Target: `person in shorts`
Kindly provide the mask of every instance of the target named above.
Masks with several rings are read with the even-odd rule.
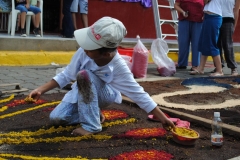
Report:
[[[41,11],[40,8],[31,5],[29,0],[15,0],[15,8],[16,10],[20,10],[21,14],[20,15],[20,19],[21,35],[22,37],[26,37],[26,35],[27,37],[25,28],[26,18],[26,14],[28,11],[32,11],[35,15],[35,20],[34,27],[35,27],[33,31],[36,37],[40,37],[39,30],[40,18],[41,14],[40,16]]]
[[[78,5],[80,10],[79,11],[79,12],[81,15],[82,23],[84,28],[87,27],[88,27],[88,0],[73,0],[70,10],[71,10],[73,22],[74,28],[75,30],[79,29],[77,28],[76,19],[76,15],[78,12]]]

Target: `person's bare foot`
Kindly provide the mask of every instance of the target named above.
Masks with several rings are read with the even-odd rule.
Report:
[[[72,131],[72,134],[76,136],[79,135],[86,135],[93,134],[93,133],[85,130],[81,127],[78,128]]]

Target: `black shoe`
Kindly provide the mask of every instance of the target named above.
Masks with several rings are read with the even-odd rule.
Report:
[[[37,37],[41,37],[39,33],[39,28],[35,28],[33,31],[33,32],[36,38]]]
[[[187,67],[185,66],[176,66],[176,69],[187,69]]]
[[[21,29],[21,37],[27,37],[25,29]]]

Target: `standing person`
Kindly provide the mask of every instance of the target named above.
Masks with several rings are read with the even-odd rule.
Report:
[[[192,66],[191,70],[192,70],[196,69],[200,62],[200,52],[198,51],[198,47],[199,39],[201,31],[203,18],[203,12],[204,4],[203,0],[193,0],[189,1],[183,0],[176,0],[174,7],[178,12],[179,13],[178,32],[178,44],[179,48],[178,59],[178,64],[177,69],[186,69],[188,65],[188,59],[190,50],[190,46],[191,44],[192,56]]]
[[[169,120],[152,99],[135,80],[125,61],[120,55],[117,50],[118,46],[127,33],[125,26],[119,20],[109,17],[103,17],[94,23],[92,26],[75,31],[74,34],[76,40],[81,47],[78,50],[74,55],[69,65],[65,69],[65,70],[55,76],[52,80],[32,91],[28,96],[32,98],[37,99],[46,92],[56,87],[62,88],[73,80],[77,80],[72,86],[72,90],[65,95],[62,101],[50,114],[50,119],[53,124],[60,125],[79,124],[82,126],[72,131],[73,135],[85,135],[100,132],[102,129],[101,123],[104,119],[101,110],[104,106],[108,106],[112,103],[121,103],[122,99],[121,94],[124,94],[138,104],[138,106],[147,112],[152,114],[158,118],[162,124],[168,127],[175,127],[172,121]]]
[[[82,22],[84,28],[87,27],[88,27],[88,14],[87,16],[88,12],[88,0],[73,0],[72,4],[70,9],[72,13],[72,17],[74,26],[74,29],[77,30],[76,17],[77,12],[78,14],[78,5],[80,9],[80,11]]]
[[[20,10],[21,14],[20,15],[20,19],[21,35],[22,37],[26,37],[26,35],[27,37],[25,28],[26,18],[26,14],[28,11],[32,11],[35,15],[35,20],[33,33],[34,33],[36,37],[40,37],[39,31],[40,17],[41,10],[38,7],[30,5],[30,0],[15,0],[15,4],[16,8],[14,9]]]
[[[224,67],[224,58],[227,64],[227,67],[231,69],[231,75],[234,76],[238,75],[237,66],[237,64],[235,60],[233,48],[233,40],[232,36],[234,32],[234,20],[235,22],[234,15],[235,2],[240,0],[223,0],[222,15],[222,24],[220,30],[218,42],[218,46],[220,50],[220,52],[222,67]],[[223,54],[224,52],[224,57],[223,59]],[[214,74],[215,70],[215,68],[213,72]]]
[[[72,1],[74,0],[63,0],[63,4],[62,11],[63,15],[62,24],[62,34],[63,38],[73,38],[73,34],[74,30],[73,22],[70,9],[71,7]]]
[[[222,22],[222,0],[204,0],[205,5],[204,8],[204,19],[201,33],[199,41],[199,50],[202,54],[201,55],[200,64],[198,68],[193,71],[190,72],[191,75],[202,74],[204,74],[204,69],[207,59],[208,56],[212,56],[214,64],[216,65],[216,71],[215,73],[211,73],[210,76],[223,76],[221,61],[220,56],[220,52],[217,43],[219,35],[219,30],[221,26]]]

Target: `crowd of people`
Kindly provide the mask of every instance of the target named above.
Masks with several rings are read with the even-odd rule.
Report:
[[[212,56],[215,68],[209,76],[223,76],[224,74],[222,68],[224,65],[224,58],[226,59],[227,67],[231,69],[231,75],[234,76],[238,75],[237,66],[234,56],[233,45],[233,40],[232,36],[234,32],[238,19],[240,4],[240,0],[194,0],[190,1],[182,0],[176,0],[174,7],[179,13],[178,40],[179,46],[178,65],[175,67],[178,69],[186,69],[188,65],[188,60],[191,44],[192,56],[192,66],[190,70],[190,74],[195,75],[200,74],[204,74],[204,69],[208,56]],[[223,52],[225,54],[223,59]]]
[[[88,0],[63,0],[62,15],[63,13],[62,25],[62,29],[61,33],[63,38],[73,38],[74,36],[73,32],[78,29],[76,19],[76,14],[78,13],[78,9],[82,19],[83,27],[88,27]],[[18,25],[20,28],[21,36],[23,37],[27,37],[26,32],[25,26],[26,20],[26,15],[28,11],[31,11],[35,14],[32,16],[32,20],[34,27],[33,32],[36,37],[40,37],[39,31],[40,31],[39,25],[40,23],[40,16],[41,11],[39,7],[39,1],[37,0],[15,0],[15,5],[17,10],[20,10],[21,14],[18,17],[19,21]]]

